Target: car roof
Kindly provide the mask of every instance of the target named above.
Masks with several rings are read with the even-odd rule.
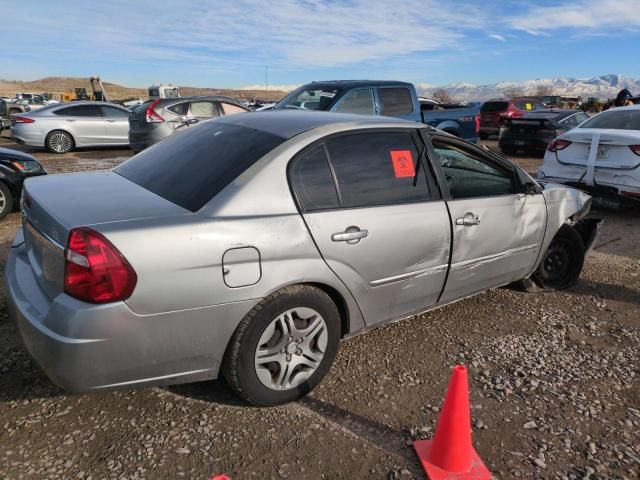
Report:
[[[407,82],[388,80],[324,80],[322,81],[316,81],[303,85],[303,86],[308,88],[314,86],[321,88],[332,87],[344,88],[374,86],[394,86],[398,85],[405,86],[412,86],[412,84]]]
[[[288,139],[306,131],[332,124],[343,124],[365,128],[369,126],[373,128],[383,126],[396,127],[420,128],[420,123],[387,117],[346,114],[341,113],[289,110],[266,111],[224,116],[214,121],[244,127],[265,132]]]

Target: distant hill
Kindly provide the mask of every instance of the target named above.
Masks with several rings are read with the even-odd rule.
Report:
[[[47,77],[42,79],[32,81],[0,80],[0,95],[12,97],[18,92],[51,93],[56,98],[61,94],[73,90],[77,87],[85,87],[90,94],[90,85],[88,77]],[[287,92],[275,90],[269,91],[267,99],[265,99],[265,89],[246,90],[188,87],[180,87],[183,96],[198,95],[223,95],[242,100],[260,99],[264,100],[278,100],[285,96]],[[132,97],[139,97],[146,100],[148,94],[147,87],[142,88],[128,87],[104,81],[103,84],[110,99],[122,99]]]
[[[640,80],[621,75],[611,74],[584,79],[580,79],[568,77],[560,77],[545,79],[528,80],[521,82],[501,82],[489,85],[476,85],[468,83],[457,83],[439,87],[424,84],[416,86],[422,95],[429,96],[437,90],[444,89],[455,101],[480,101],[505,96],[505,92],[518,92],[525,95],[533,95],[542,89],[550,92],[544,94],[553,95],[580,96],[585,100],[590,97],[595,97],[604,100],[615,97],[621,89],[627,88],[635,95],[640,95]]]

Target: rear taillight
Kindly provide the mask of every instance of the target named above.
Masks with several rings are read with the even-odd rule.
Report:
[[[568,140],[560,139],[555,139],[549,144],[548,149],[548,151],[552,152],[556,152],[560,150],[562,150],[569,146],[572,142]]]
[[[90,303],[104,303],[118,301],[127,299],[134,290],[137,280],[136,273],[119,251],[101,234],[87,227],[73,228],[69,235],[65,256],[64,292],[71,296]]]
[[[155,106],[156,107],[160,101],[160,99],[155,99],[147,108],[145,114],[147,123],[153,123],[164,122],[164,118],[158,114],[155,110]]]
[[[629,147],[633,153],[639,156],[640,156],[640,145],[630,145]]]
[[[475,132],[477,135],[480,131],[480,126],[481,116],[479,115],[475,115],[477,116],[474,116],[475,130]]]
[[[15,116],[11,118],[13,119],[15,123],[28,124],[33,123],[36,121],[34,119],[26,117],[19,116]]]

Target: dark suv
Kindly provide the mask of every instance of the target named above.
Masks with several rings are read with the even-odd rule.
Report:
[[[167,137],[201,121],[230,114],[246,112],[249,110],[230,98],[218,96],[169,98],[149,100],[135,108],[129,117],[129,145],[134,152],[138,152]]]
[[[486,101],[481,107],[480,131],[479,135],[481,139],[486,139],[491,135],[498,135],[504,118],[521,118],[525,113],[546,108],[545,104],[536,99],[523,97],[522,98],[504,99],[495,99]]]

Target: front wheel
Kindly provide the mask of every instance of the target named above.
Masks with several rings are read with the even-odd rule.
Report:
[[[340,316],[335,304],[327,294],[321,290],[310,286],[292,286],[279,291],[266,298],[249,312],[239,325],[230,342],[223,365],[223,373],[232,389],[239,395],[251,403],[266,406],[283,404],[301,398],[313,389],[327,373],[336,355],[339,343],[341,328]]]
[[[534,282],[540,287],[547,290],[560,290],[568,288],[572,286],[577,282],[583,266],[586,250],[581,236],[574,228],[568,225],[563,225],[557,233],[546,252],[538,268],[532,277]]]
[[[13,195],[9,189],[4,183],[0,182],[0,220],[6,217],[8,213],[12,212],[13,206]]]

